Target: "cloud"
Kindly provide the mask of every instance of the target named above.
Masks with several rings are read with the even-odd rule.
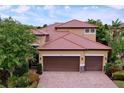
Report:
[[[98,6],[91,6],[92,9],[98,9]]]
[[[71,8],[72,7],[68,6],[63,7],[66,9],[64,10],[71,10]]]
[[[12,12],[20,13],[24,13],[28,11],[30,8],[31,7],[27,6],[23,5],[24,6],[20,6],[16,9],[11,9]]]
[[[12,18],[22,23],[26,24],[28,21],[29,17],[28,17],[24,15],[14,15],[16,16],[12,16]]]
[[[96,19],[94,20],[99,19],[100,19],[105,23],[111,23],[111,21],[121,17],[120,13],[119,15],[118,12],[113,11],[111,10],[112,11],[108,10],[100,9],[94,11],[90,10],[82,10],[84,9],[77,11],[73,11],[70,13],[65,13],[67,17],[68,15],[70,18],[71,19],[77,19],[87,21],[87,19]],[[105,15],[108,14],[109,13],[109,15]]]
[[[50,11],[55,9],[55,6],[51,5],[47,5],[43,7],[45,10],[50,10]]]
[[[82,8],[84,9],[82,10],[86,10],[90,7],[86,6]]]
[[[0,17],[3,18],[8,18],[9,16],[5,14],[0,14]]]
[[[11,6],[9,5],[0,5],[0,10],[5,10],[11,8]]]
[[[124,9],[124,5],[109,5],[109,7],[116,9]]]
[[[92,6],[83,6],[82,8],[83,10],[94,9],[98,9],[98,6],[90,5]]]
[[[37,25],[50,24],[56,22],[64,22],[68,20],[75,19],[84,20],[82,21],[87,21],[88,18],[97,20],[95,19],[100,19],[105,23],[111,23],[111,21],[116,19],[118,18],[122,21],[124,21],[123,15],[124,17],[124,10],[123,12],[124,6],[115,5],[105,6],[90,5],[72,6],[67,5],[63,6],[59,5],[61,6],[45,5],[47,6],[28,6],[22,5],[20,6],[0,6],[0,16],[3,18],[9,17],[10,16],[19,21],[23,23]]]
[[[52,5],[47,5],[43,7],[43,9],[48,11],[49,15],[51,18],[55,18],[56,17],[55,14],[56,7]]]

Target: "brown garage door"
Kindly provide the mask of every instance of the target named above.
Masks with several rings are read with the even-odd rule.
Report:
[[[102,69],[103,57],[101,56],[86,56],[85,59],[85,70],[88,71],[101,71]]]
[[[44,70],[45,71],[79,71],[79,57],[71,57],[67,56],[69,57],[61,56],[63,57],[55,56],[46,56],[48,57],[44,57],[43,60],[44,64],[43,62]]]

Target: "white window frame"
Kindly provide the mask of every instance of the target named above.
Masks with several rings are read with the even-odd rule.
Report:
[[[94,28],[94,29],[94,33],[91,32],[91,29],[93,29],[93,28],[89,28],[87,29],[89,29],[89,33],[86,32],[86,30],[87,28],[85,28],[84,34],[91,34],[96,34],[96,29]]]

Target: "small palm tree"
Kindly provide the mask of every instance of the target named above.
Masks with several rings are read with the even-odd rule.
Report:
[[[120,30],[121,20],[120,22],[118,18],[117,20],[113,21],[112,20],[112,25],[110,29],[111,29],[112,37],[112,39],[117,36]]]

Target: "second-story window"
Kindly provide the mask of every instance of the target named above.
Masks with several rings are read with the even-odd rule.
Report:
[[[88,34],[95,34],[96,33],[96,29],[90,28],[92,29],[85,29],[85,33]]]
[[[91,29],[91,33],[95,33],[95,29]]]
[[[89,33],[90,32],[89,29],[85,29],[85,33]]]

